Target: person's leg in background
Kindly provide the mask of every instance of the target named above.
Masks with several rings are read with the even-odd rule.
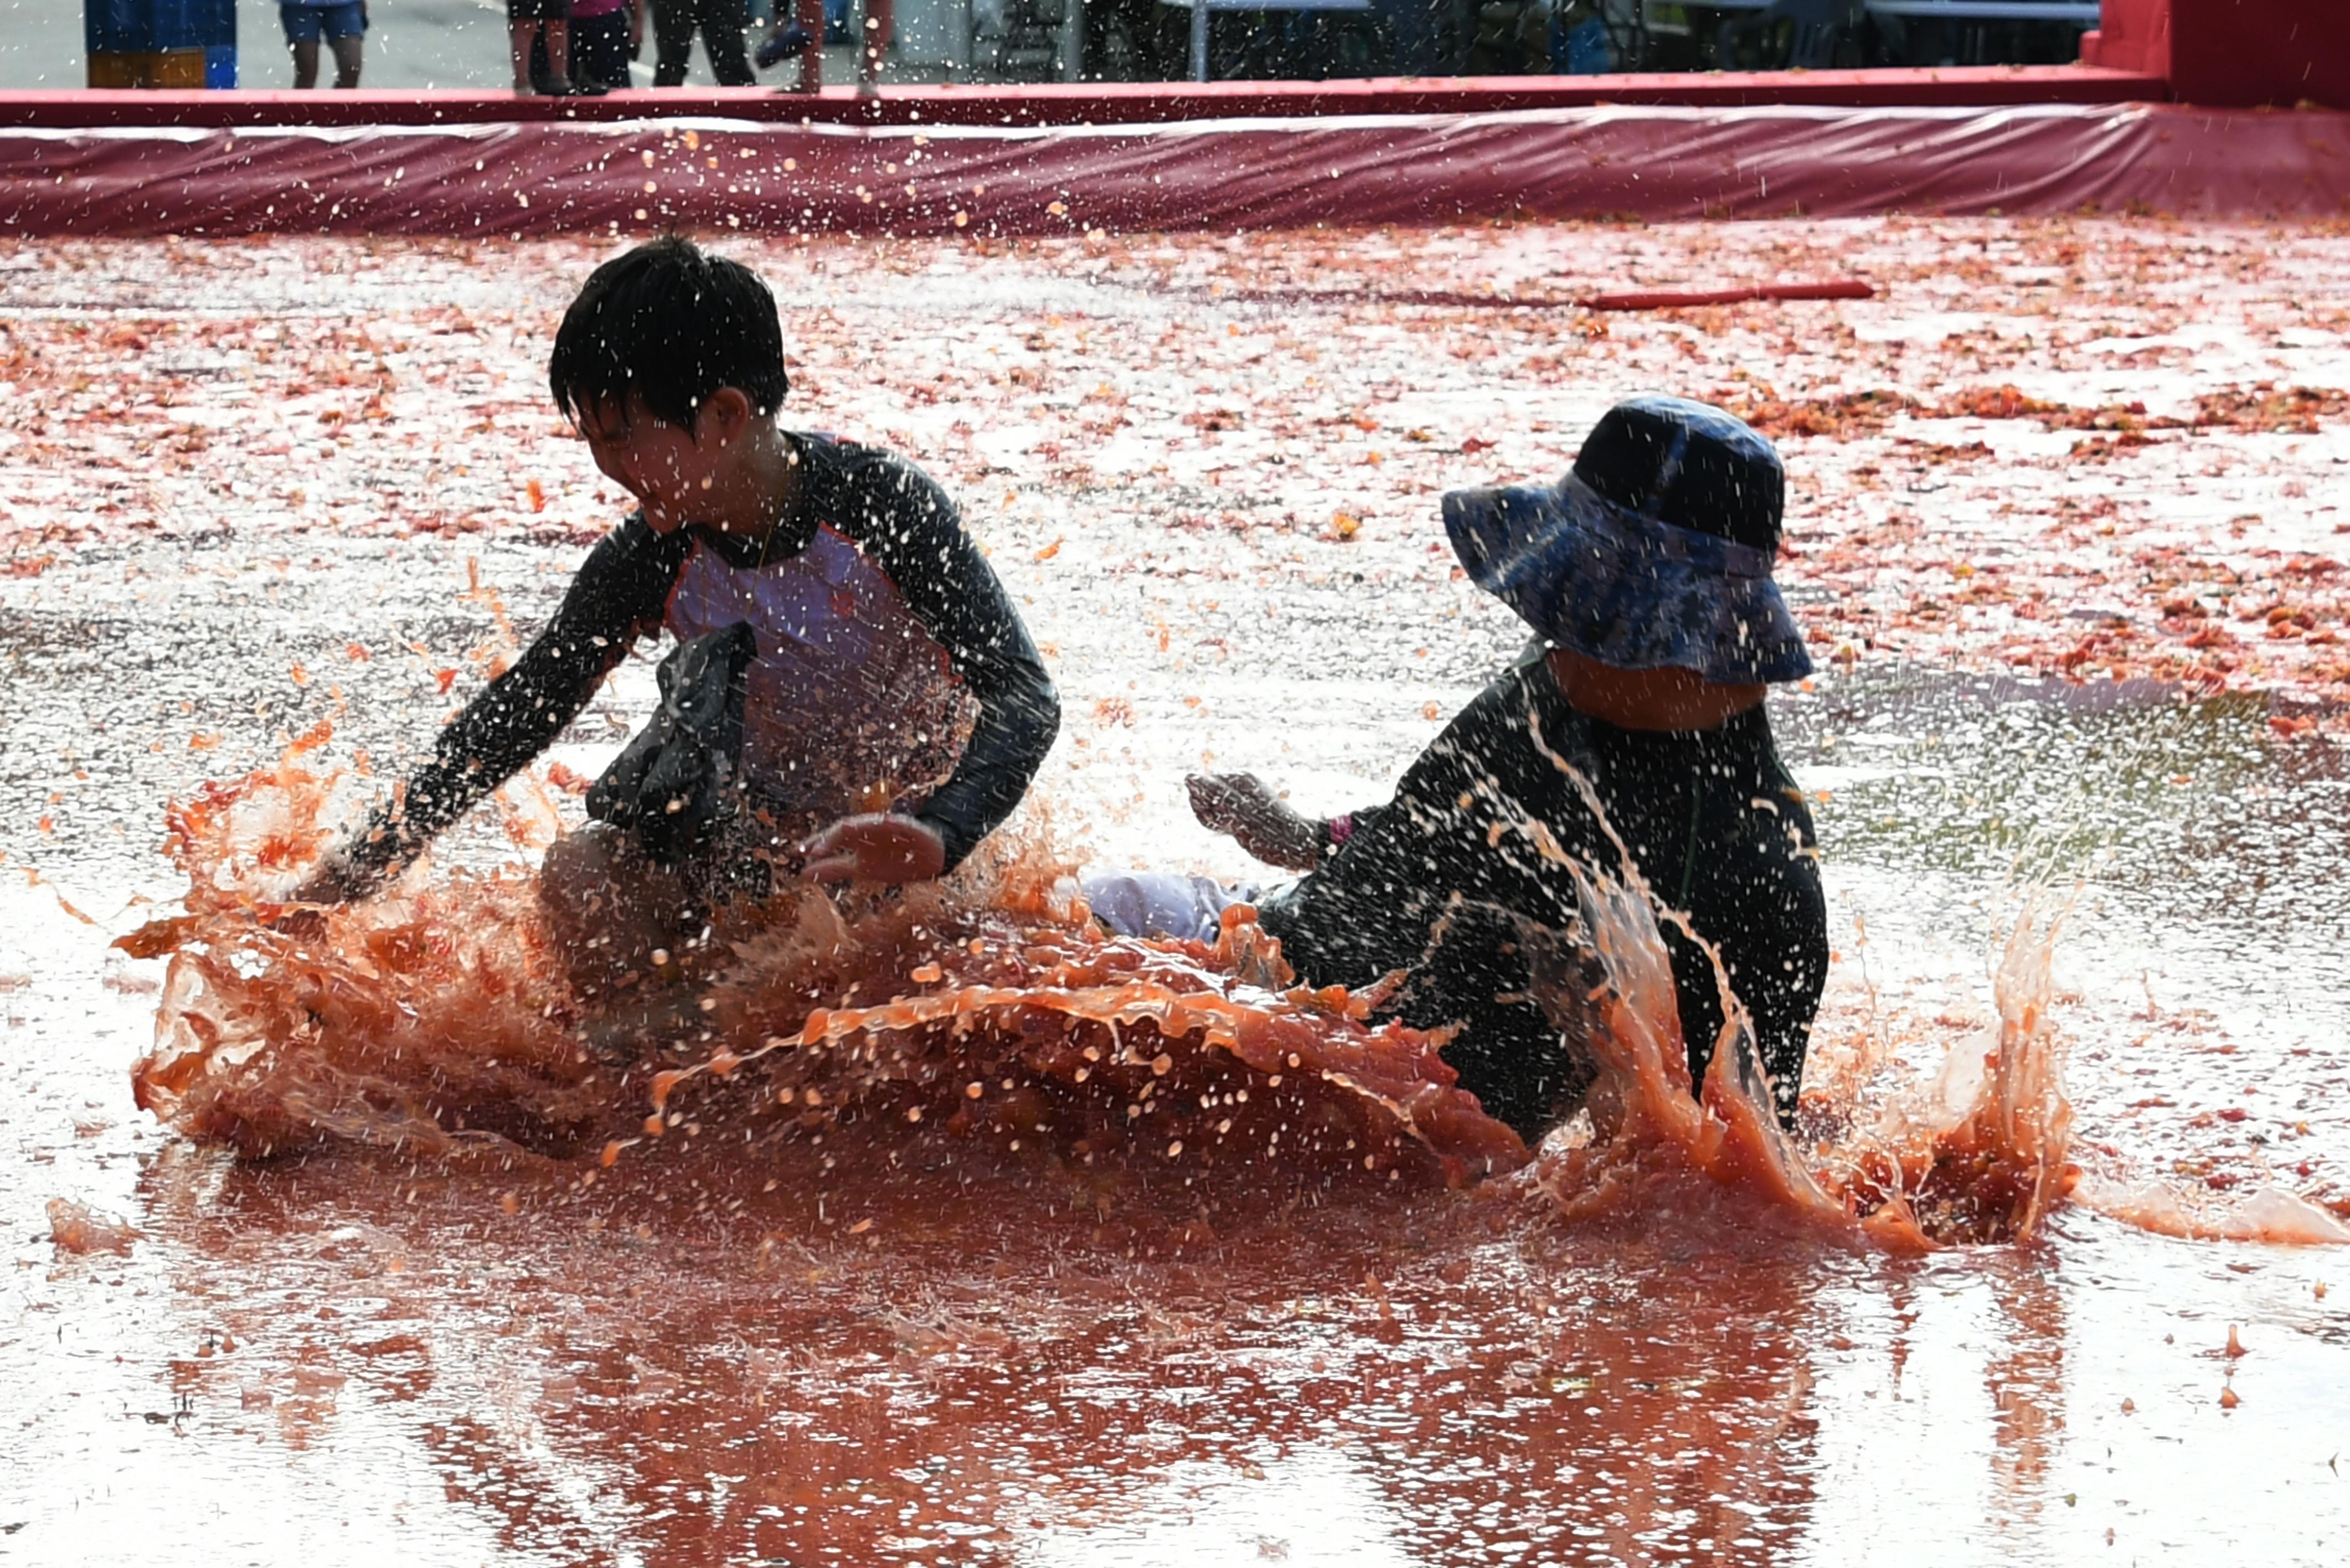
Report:
[[[319,63],[320,24],[317,9],[308,5],[287,4],[281,5],[281,17],[295,70],[294,88],[306,91],[316,87]]]
[[[756,78],[747,55],[744,34],[748,24],[745,0],[700,0],[698,10],[706,51],[718,86],[754,86]]]
[[[797,55],[802,64],[800,91],[820,86],[820,62],[811,73],[810,59],[818,54],[818,39],[822,31],[821,0],[753,0],[752,16],[755,22],[762,5],[770,11],[765,35],[754,55],[754,68],[764,71]]]
[[[562,95],[570,89],[568,50],[568,0],[506,0],[515,93],[526,96],[539,90],[534,53],[544,51],[546,91]]]
[[[610,88],[629,87],[629,13],[622,8],[587,16],[575,15],[569,26],[573,80]]]
[[[651,0],[658,63],[653,85],[659,88],[682,86],[689,67],[693,35],[699,17],[696,0]]]
[[[827,0],[796,0],[796,25],[811,39],[801,54],[802,67],[798,90],[808,92],[819,91],[822,84],[822,43],[829,28]]]
[[[368,11],[364,0],[356,0],[351,4],[328,8],[328,14],[324,19],[324,29],[337,66],[336,88],[345,90],[356,89],[360,84],[364,35],[368,26]]]
[[[556,92],[564,92],[571,84],[568,42],[569,27],[567,4],[561,16],[551,16],[543,23],[550,80]]]
[[[507,0],[505,6],[505,36],[508,50],[515,59],[515,91],[528,98],[531,91],[531,44],[538,36],[538,15],[531,5],[515,5],[515,0]]]
[[[872,96],[877,90],[881,67],[894,40],[894,0],[866,0],[863,36],[859,42],[858,80],[859,96]]]

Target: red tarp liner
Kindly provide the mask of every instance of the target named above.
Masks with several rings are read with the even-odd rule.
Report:
[[[0,234],[106,235],[282,232],[516,235],[689,227],[907,235],[1420,223],[1509,216],[1681,219],[1916,212],[2045,213],[2095,207],[2209,216],[2337,215],[2350,210],[2350,115],[2329,112],[2233,113],[2143,105],[2014,107],[1997,109],[1617,107],[1495,114],[1235,120],[1090,128],[870,127],[674,119],[632,123],[272,129],[0,129]]]

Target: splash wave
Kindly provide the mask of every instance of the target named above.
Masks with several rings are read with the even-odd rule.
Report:
[[[138,956],[170,956],[155,1049],[133,1072],[139,1103],[181,1130],[260,1156],[336,1139],[442,1153],[482,1140],[567,1158],[600,1145],[606,1160],[694,1116],[786,1116],[812,1126],[877,1117],[1045,1141],[1080,1161],[1114,1158],[1210,1167],[1269,1158],[1357,1168],[1384,1179],[1462,1184],[1524,1163],[1524,1146],[1456,1086],[1436,1035],[1369,1020],[1367,998],[1296,988],[1274,943],[1238,909],[1214,944],[1132,941],[1099,932],[1052,856],[1034,843],[1010,845],[941,887],[841,897],[813,888],[722,916],[696,955],[693,987],[647,996],[619,1017],[589,1013],[571,992],[525,871],[411,877],[421,889],[343,909],[297,911],[266,895],[326,839],[318,818],[334,783],[292,758],[172,808],[169,848],[190,876],[187,914],[151,923],[120,944]]]
[[[259,1157],[341,1141],[437,1156],[615,1162],[686,1127],[815,1138],[857,1124],[867,1139],[975,1138],[997,1150],[1042,1149],[1065,1164],[1172,1171],[1244,1186],[1251,1173],[1460,1187],[1509,1173],[1542,1215],[1570,1223],[1644,1222],[1661,1209],[1727,1205],[1896,1251],[2019,1239],[2033,1232],[2075,1182],[2057,1044],[2045,1018],[2054,916],[2026,909],[1998,971],[2001,1024],[1981,1051],[1956,1053],[1934,1096],[1806,1152],[1780,1129],[1746,1017],[1724,981],[1726,1023],[1706,1081],[1692,1094],[1656,904],[1646,889],[1570,867],[1583,895],[1579,929],[1526,932],[1544,1006],[1592,1074],[1587,1121],[1531,1153],[1457,1085],[1437,1034],[1373,1021],[1377,992],[1302,989],[1245,907],[1230,911],[1215,942],[1139,941],[1102,933],[1043,836],[1008,839],[944,884],[882,895],[805,888],[719,918],[687,965],[691,986],[643,982],[622,1012],[590,1012],[572,992],[525,870],[413,872],[395,894],[348,909],[295,909],[280,889],[322,847],[336,775],[308,766],[316,732],[276,764],[172,806],[168,848],[190,877],[185,914],[151,923],[119,944],[138,956],[170,957],[154,1049],[133,1071],[138,1103],[180,1130]]]

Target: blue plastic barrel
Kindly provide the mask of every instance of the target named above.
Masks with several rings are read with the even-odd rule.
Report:
[[[236,0],[85,0],[85,43],[89,55],[146,56],[199,50],[203,53],[205,86],[212,88],[234,87],[236,82]]]

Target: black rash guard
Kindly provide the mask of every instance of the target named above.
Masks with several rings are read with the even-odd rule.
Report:
[[[1538,819],[1570,857],[1615,874],[1620,859],[1571,780],[1540,752],[1529,730],[1587,779],[1654,893],[1720,948],[1733,990],[1750,1012],[1783,1121],[1792,1117],[1828,959],[1825,909],[1809,810],[1779,760],[1761,705],[1708,731],[1627,731],[1573,711],[1541,661],[1538,646],[1463,710],[1405,774],[1389,805],[1355,814],[1350,831],[1319,868],[1267,898],[1260,917],[1305,984],[1364,986],[1396,970],[1408,975],[1389,1011],[1415,1026],[1464,1025],[1443,1053],[1491,1114],[1533,1137],[1571,1107],[1584,1086],[1555,1029],[1528,994],[1531,976],[1513,915],[1564,933],[1579,910],[1572,878],[1541,857],[1522,824]],[[1675,929],[1664,929],[1693,1080],[1701,1081],[1723,1018],[1713,971],[1703,951]]]
[[[692,526],[661,535],[635,514],[592,549],[549,623],[515,665],[477,695],[441,733],[432,757],[365,825],[344,853],[354,867],[380,872],[399,864],[554,742],[638,639],[658,633],[669,614],[671,596],[697,545],[743,571],[797,556],[826,529],[848,541],[893,587],[979,711],[951,774],[921,804],[917,815],[942,836],[949,870],[1014,808],[1057,733],[1060,709],[1053,684],[1017,611],[940,486],[914,465],[884,452],[826,436],[794,435],[802,462],[800,495],[762,547]]]

